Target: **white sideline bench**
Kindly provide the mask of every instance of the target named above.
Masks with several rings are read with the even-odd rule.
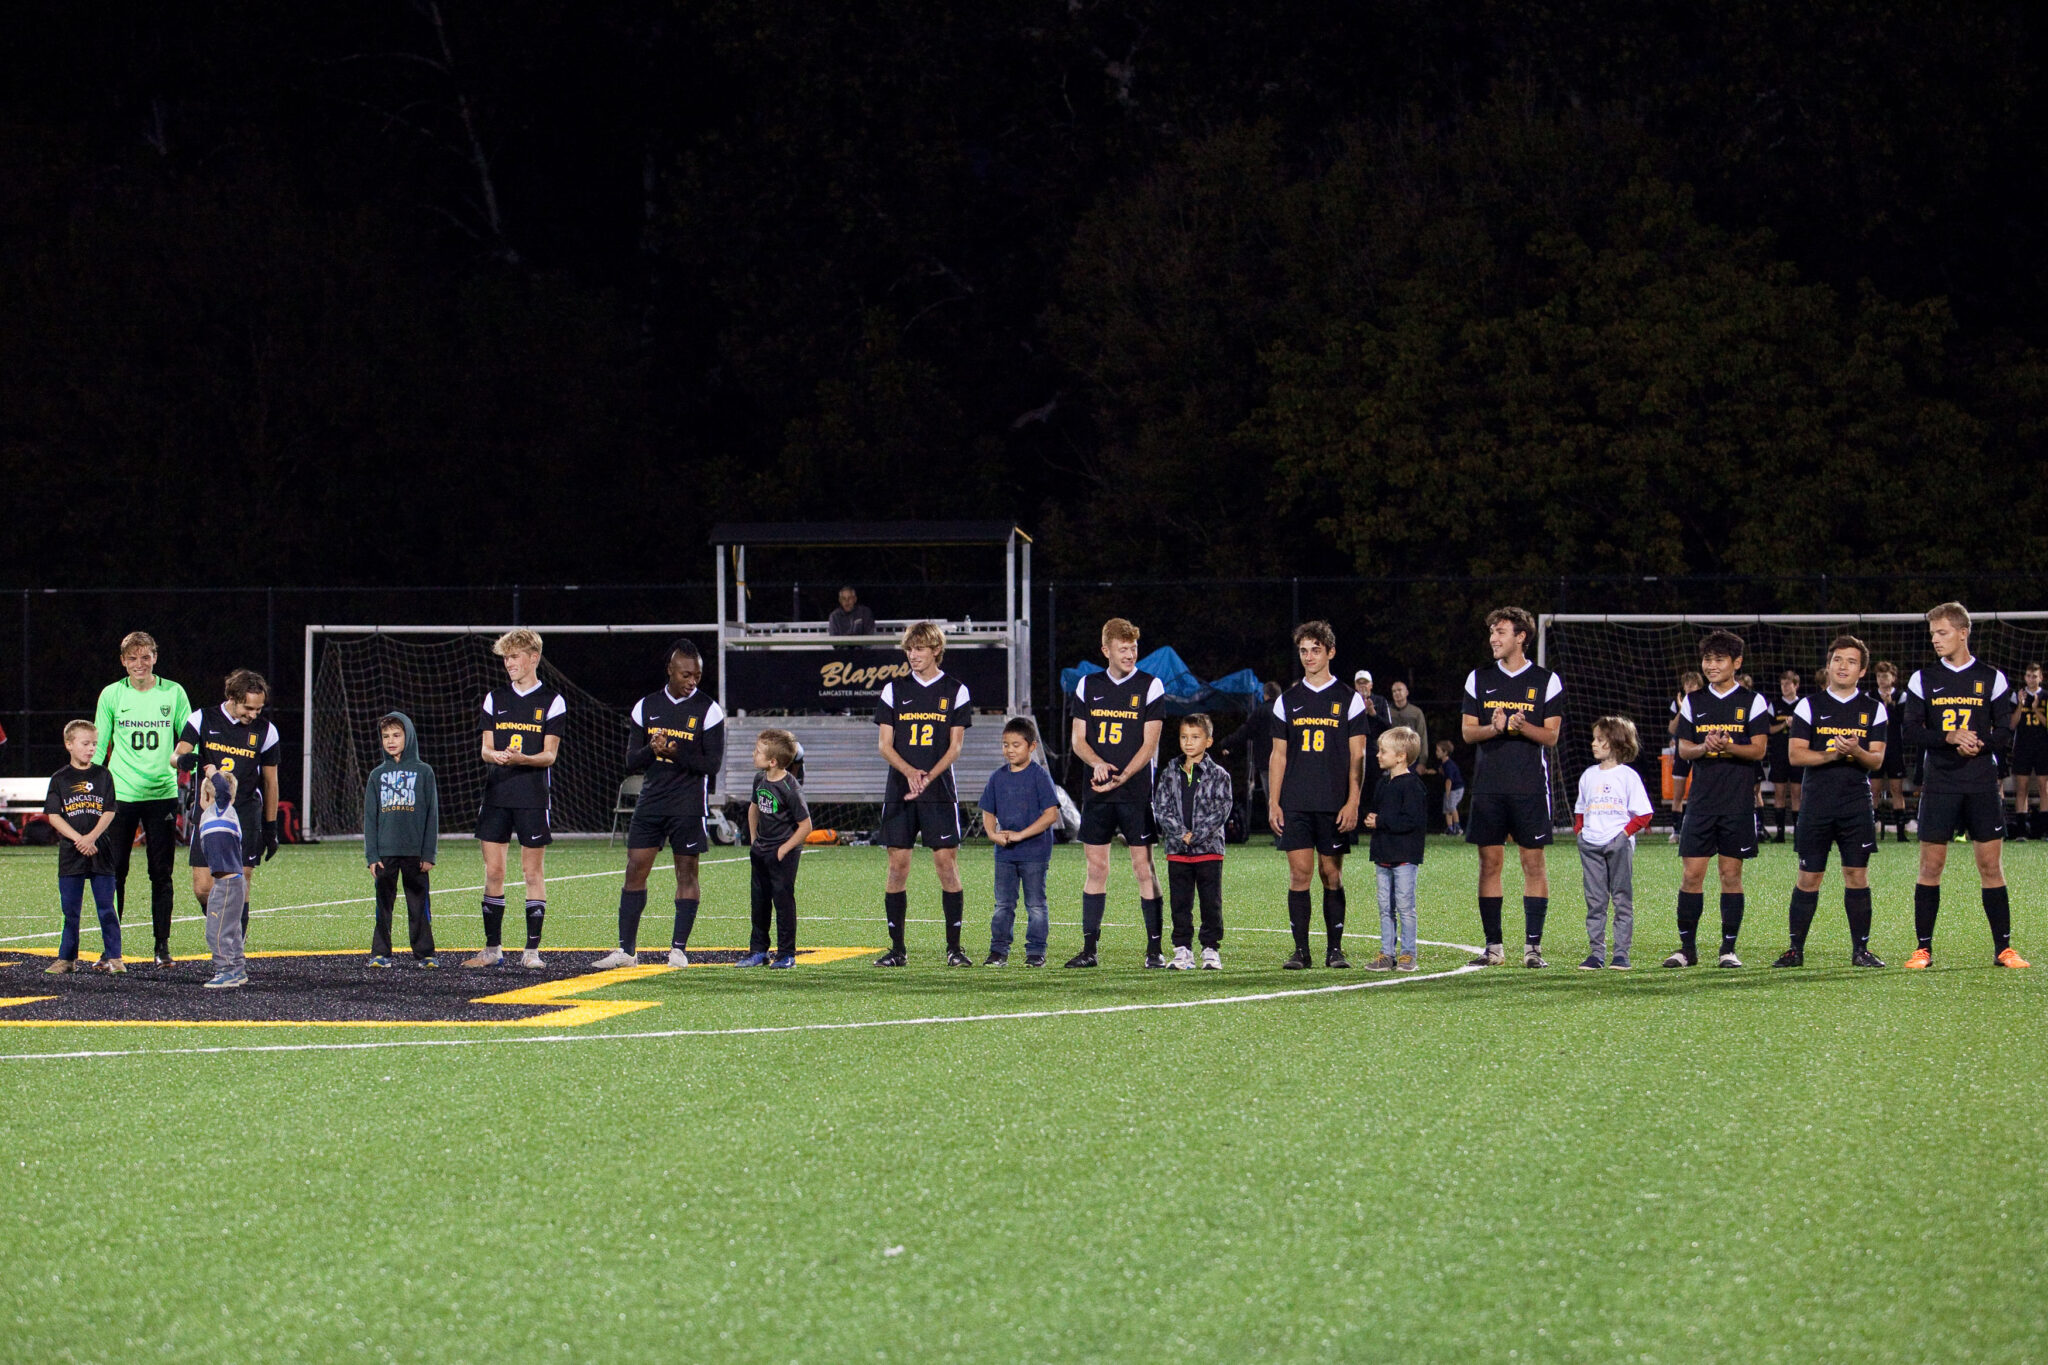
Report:
[[[48,777],[0,778],[0,814],[15,816],[42,813],[50,782]]]
[[[786,729],[796,736],[804,751],[804,792],[808,802],[881,802],[888,769],[877,749],[877,728],[867,716],[735,716],[727,720],[727,758],[714,790],[714,800],[746,801],[751,793],[750,757],[754,735],[767,728]],[[970,803],[978,796],[989,774],[1002,763],[1001,738],[1004,716],[977,714],[966,732],[961,754],[955,763],[956,785],[961,801]]]

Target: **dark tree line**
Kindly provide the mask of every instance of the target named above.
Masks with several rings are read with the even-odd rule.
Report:
[[[1118,0],[591,3],[377,0],[345,8],[220,4],[117,17],[43,4],[16,24],[0,112],[0,437],[18,578],[122,583],[190,580],[196,533],[232,533],[231,580],[468,582],[698,577],[703,530],[720,517],[1018,515],[1042,532],[1045,570],[1072,575],[1893,572],[2040,562],[2048,251],[2042,17],[2029,5],[1364,0],[1217,5]]]

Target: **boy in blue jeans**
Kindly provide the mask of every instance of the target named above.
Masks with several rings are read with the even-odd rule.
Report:
[[[70,761],[50,779],[44,810],[62,841],[58,846],[58,878],[63,920],[58,957],[45,974],[63,974],[79,970],[78,962],[81,912],[87,886],[92,890],[103,940],[102,955],[95,970],[112,973],[125,973],[113,878],[114,849],[107,832],[116,815],[116,799],[110,770],[92,761],[99,734],[94,723],[75,719],[64,726],[63,739]]]
[[[1016,899],[1021,885],[1027,913],[1026,966],[1043,967],[1050,927],[1045,888],[1052,846],[1051,828],[1059,819],[1058,799],[1048,772],[1033,760],[1038,738],[1032,721],[1019,717],[1008,721],[1001,736],[1005,765],[990,776],[978,802],[984,830],[996,847],[991,947],[983,966],[1006,966],[1013,939]]]

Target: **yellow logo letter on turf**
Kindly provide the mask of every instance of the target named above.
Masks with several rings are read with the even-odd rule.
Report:
[[[590,991],[671,971],[665,963],[617,968],[552,982],[548,982],[474,999],[473,1003],[519,1005],[573,1005],[568,1009],[505,1022],[516,1025],[578,1026],[657,1006],[658,1001],[631,1000],[575,1001],[569,999]]]

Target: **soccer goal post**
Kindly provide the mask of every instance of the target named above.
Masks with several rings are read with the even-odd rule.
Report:
[[[513,627],[501,625],[373,625],[317,624],[305,627],[301,797],[304,826],[313,837],[361,834],[363,790],[370,771],[382,758],[377,721],[392,710],[404,711],[414,722],[423,757],[436,771],[443,833],[473,833],[486,777],[477,753],[479,704],[484,693],[505,680],[503,664],[491,651],[495,638]],[[606,703],[568,677],[544,654],[539,675],[563,694],[568,704],[567,731],[558,761],[551,770],[553,825],[560,832],[604,833],[613,825],[630,726],[627,709]],[[536,626],[543,636],[701,636],[717,631],[715,622]]]
[[[1857,636],[1870,649],[1871,665],[1861,686],[1873,693],[1878,662],[1894,663],[1901,689],[1915,670],[1933,661],[1923,613],[1855,613],[1610,615],[1558,613],[1539,616],[1536,661],[1559,672],[1566,690],[1566,722],[1558,768],[1565,795],[1590,760],[1590,724],[1601,715],[1621,714],[1635,721],[1643,745],[1638,764],[1654,792],[1659,753],[1669,742],[1666,728],[1681,673],[1699,668],[1698,641],[1709,629],[1726,628],[1744,639],[1743,670],[1764,697],[1778,697],[1780,676],[1787,668],[1800,672],[1802,693],[1818,688],[1829,642],[1842,633]],[[2025,664],[2048,655],[2048,611],[1972,613],[1971,652],[2004,670],[2017,686]]]

